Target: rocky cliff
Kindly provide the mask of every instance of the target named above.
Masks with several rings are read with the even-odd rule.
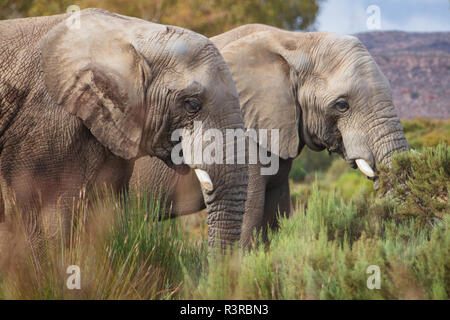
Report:
[[[402,32],[393,31],[389,32],[373,32],[356,34],[372,55],[383,72],[390,81],[394,101],[400,117],[404,119],[419,117],[424,117],[440,119],[450,119],[450,32],[422,33]]]

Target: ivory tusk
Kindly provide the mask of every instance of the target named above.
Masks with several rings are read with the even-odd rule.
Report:
[[[358,167],[366,176],[371,177],[375,177],[375,173],[366,160],[362,159],[356,159],[355,161]]]
[[[203,188],[209,191],[212,191],[213,189],[213,184],[209,175],[207,172],[201,169],[196,169],[194,170],[200,183]]]

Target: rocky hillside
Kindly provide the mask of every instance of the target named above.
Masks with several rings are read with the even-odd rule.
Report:
[[[418,117],[426,117],[440,119],[450,119],[450,32],[423,33],[401,32],[394,31],[390,32],[378,32],[362,33],[355,35],[361,40],[372,55],[390,82],[393,93],[394,102],[402,119],[408,119]]]

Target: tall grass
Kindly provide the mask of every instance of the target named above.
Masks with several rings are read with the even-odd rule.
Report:
[[[21,226],[21,220],[14,217],[10,217],[9,228],[14,231],[8,237],[8,244],[1,257],[0,282],[0,298],[11,299],[163,299],[178,297],[183,282],[185,269],[194,273],[202,267],[205,248],[202,241],[193,242],[180,225],[178,220],[165,218],[162,214],[166,209],[157,196],[149,197],[144,193],[117,196],[108,192],[89,200],[81,200],[79,206],[74,209],[76,221],[69,239],[61,235],[54,236],[44,235],[38,250],[28,242],[26,232]],[[67,288],[66,283],[69,276],[66,272],[69,265],[78,265],[81,271],[81,290]]]
[[[164,199],[141,192],[118,196],[108,193],[81,200],[73,210],[75,223],[72,234],[67,241],[64,236],[46,235],[38,253],[30,244],[19,218],[10,217],[8,226],[11,231],[0,257],[0,298],[7,299],[287,299],[448,299],[450,295],[450,236],[448,230],[450,219],[450,205],[448,199],[448,163],[450,147],[442,143],[435,147],[394,157],[392,169],[382,168],[382,192],[378,193],[362,184],[346,197],[341,188],[339,166],[324,175],[333,182],[326,185],[317,180],[304,198],[296,198],[297,206],[291,219],[281,218],[279,232],[269,233],[269,244],[258,240],[252,251],[237,250],[225,255],[209,254],[206,243],[204,219],[197,218],[197,224],[187,223],[185,219],[164,219]],[[65,284],[69,275],[65,272],[69,265],[79,265],[81,272],[81,290],[69,290]],[[380,289],[369,289],[367,267],[379,266],[381,281]],[[419,214],[423,208],[431,209],[435,214]]]

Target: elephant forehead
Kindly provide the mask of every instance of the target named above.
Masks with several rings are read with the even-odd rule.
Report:
[[[172,55],[177,58],[181,58],[187,54],[188,52],[188,46],[185,40],[180,38],[179,38],[175,40],[172,46],[171,51]]]

